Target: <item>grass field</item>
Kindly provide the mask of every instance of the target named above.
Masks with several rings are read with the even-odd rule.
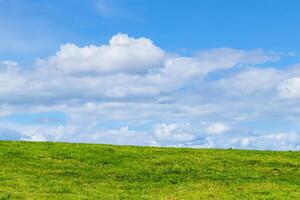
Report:
[[[300,152],[280,152],[262,151],[187,149],[140,147],[82,144],[12,142],[0,142],[0,199],[164,199],[168,200],[187,199],[300,199]]]

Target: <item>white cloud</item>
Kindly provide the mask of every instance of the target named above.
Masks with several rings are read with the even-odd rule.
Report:
[[[192,133],[191,127],[190,124],[174,123],[176,124],[161,124],[155,125],[153,132],[153,135],[155,139],[159,144],[159,142],[166,143],[174,143],[191,141],[197,138],[196,137],[195,133]]]
[[[121,127],[118,129],[98,129],[97,126],[83,127],[83,124],[76,124],[50,127],[40,126],[29,126],[26,128],[19,127],[17,131],[11,131],[6,135],[0,134],[0,138],[8,140],[20,140],[20,139],[32,141],[61,141],[76,142],[99,143],[115,144],[138,145],[167,146],[206,148],[225,148],[248,149],[271,150],[300,150],[300,134],[295,132],[277,133],[263,133],[258,135],[253,133],[246,134],[246,135],[234,133],[222,134],[214,134],[207,136],[197,134],[189,123],[171,123],[169,124],[156,124],[151,131],[135,131],[126,126]]]
[[[20,88],[25,84],[26,80],[26,78],[21,74],[20,74],[18,66],[16,62],[6,61],[2,61],[4,62],[0,62],[0,99],[1,97],[1,93],[4,93],[14,91]]]
[[[93,45],[84,47],[79,47],[73,44],[68,44],[62,45],[60,49],[55,56],[51,57],[48,62],[51,67],[61,70],[67,73],[106,73],[114,73],[119,72],[132,73],[147,72],[150,68],[162,67],[165,57],[165,51],[154,45],[152,41],[146,38],[140,38],[136,39],[120,33],[111,38],[108,45],[96,46]]]
[[[300,96],[300,77],[294,77],[289,79],[288,79],[280,83],[280,85],[278,87],[278,91],[280,96],[284,98],[299,98]]]
[[[260,50],[243,50],[227,48],[222,48],[198,52],[191,56],[174,55],[154,45],[150,39],[144,38],[132,38],[124,34],[116,34],[107,45],[79,47],[74,44],[63,45],[56,55],[51,56],[47,59],[41,60],[33,67],[25,68],[11,61],[0,61],[0,125],[7,129],[22,133],[22,138],[28,140],[68,141],[144,145],[179,146],[238,148],[275,148],[276,139],[264,138],[273,134],[254,135],[256,128],[261,129],[254,124],[261,120],[267,121],[271,118],[276,117],[287,120],[293,119],[293,126],[288,130],[295,130],[294,136],[299,127],[295,122],[300,120],[297,97],[299,70],[299,66],[287,67],[283,69],[272,67],[260,67],[254,65],[266,62],[278,60],[278,55]],[[4,119],[8,115],[34,112],[61,112],[68,116],[67,124],[53,125],[48,125],[41,123],[37,125],[8,125]],[[293,142],[285,138],[279,149],[289,148],[297,150],[299,141]],[[295,98],[293,102],[281,97]],[[202,122],[207,123],[203,127]]]
[[[252,134],[244,136],[228,135],[220,137],[207,137],[203,138],[200,142],[196,141],[193,143],[188,144],[188,146],[198,148],[222,148],[229,149],[227,148],[241,149],[245,149],[268,150],[279,150],[283,151],[292,150],[300,150],[300,135],[295,132],[288,132],[286,133],[275,133],[269,134],[265,133],[261,135]]]
[[[47,103],[52,103],[72,101],[85,101],[106,100],[112,98],[131,99],[152,98],[164,93],[169,93],[189,85],[195,80],[201,80],[207,73],[222,69],[228,69],[233,67],[240,62],[244,62],[244,58],[247,54],[247,51],[228,49],[217,49],[206,52],[202,52],[192,57],[168,56],[166,52],[153,44],[152,41],[146,38],[131,38],[124,34],[118,34],[113,36],[108,45],[103,45],[98,47],[93,45],[81,48],[73,44],[63,45],[61,49],[56,55],[52,56],[47,60],[40,60],[35,68],[27,70],[4,70],[0,75],[0,80],[3,84],[0,87],[0,101],[4,102],[11,101],[17,102],[22,98],[22,103]],[[254,63],[258,58],[252,55],[254,51],[249,52]],[[218,60],[211,59],[217,54]],[[261,52],[256,56],[261,57]],[[9,82],[5,87],[4,82]]]
[[[214,123],[210,124],[205,128],[205,132],[209,134],[222,134],[227,132],[231,129],[230,126],[227,125],[223,123],[217,122],[219,123]]]
[[[116,144],[120,145],[124,144],[131,145],[150,145],[151,137],[148,133],[139,131],[131,130],[127,127],[126,126],[124,127],[120,127],[120,129],[114,130],[105,130],[96,132],[92,134],[91,133],[91,137],[86,137],[87,141],[90,141],[91,138],[94,141],[98,141],[102,143]],[[83,140],[78,140],[81,141]]]
[[[236,49],[228,48],[219,48],[215,49],[202,51],[200,51],[196,54],[198,58],[207,62],[214,63],[214,65],[210,65],[212,69],[213,68],[218,68],[222,65],[224,69],[229,68],[238,64],[259,64],[264,63],[270,61],[275,61],[279,59],[280,58],[278,54],[274,53],[268,53],[264,51],[261,49],[251,50],[249,51]]]
[[[260,50],[247,51],[228,48],[220,48],[211,50],[198,52],[197,54],[192,57],[176,57],[167,61],[166,66],[164,72],[169,74],[172,76],[179,76],[175,78],[180,78],[180,76],[187,78],[197,75],[205,75],[208,73],[219,70],[229,69],[234,67],[240,64],[257,64],[277,60],[278,56],[277,55],[269,54]]]
[[[278,82],[284,78],[283,74],[279,70],[272,68],[255,68],[251,67],[235,74],[230,77],[226,77],[216,81],[212,84],[215,89],[222,90],[222,94],[233,96],[257,96],[272,92],[272,90],[276,89]]]
[[[258,149],[262,150],[266,149],[277,150],[299,150],[300,148],[300,137],[298,133],[293,132],[289,132],[287,133],[268,134],[240,137],[233,137],[230,142],[233,147],[236,147],[246,149]]]

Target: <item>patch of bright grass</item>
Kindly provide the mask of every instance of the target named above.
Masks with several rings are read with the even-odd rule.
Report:
[[[88,144],[44,143],[16,142],[0,142],[0,199],[128,199],[156,199],[177,200],[186,199],[190,200],[199,199],[300,199],[300,152],[283,152],[261,151],[230,150],[162,148],[102,145]]]

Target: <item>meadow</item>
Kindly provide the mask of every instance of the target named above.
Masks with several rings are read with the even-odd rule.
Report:
[[[201,149],[144,147],[83,144],[55,143],[13,142],[0,142],[0,199],[102,199],[160,199],[164,200],[225,199],[300,199],[300,152],[284,152],[266,151]]]

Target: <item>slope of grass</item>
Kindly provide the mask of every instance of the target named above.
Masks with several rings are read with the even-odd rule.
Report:
[[[139,147],[102,145],[83,144],[47,143],[13,142],[0,142],[0,199],[167,199],[171,200],[180,199],[294,199],[300,199],[300,152],[282,152],[260,151],[188,149]]]

